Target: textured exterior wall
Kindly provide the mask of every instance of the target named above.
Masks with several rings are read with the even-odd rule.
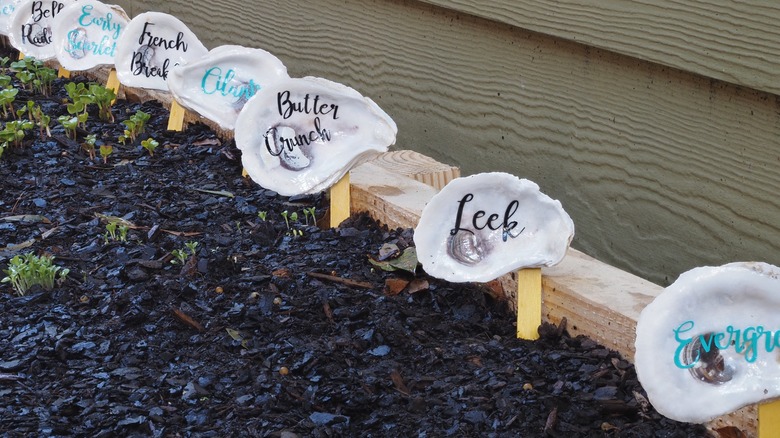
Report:
[[[464,174],[488,171],[505,171],[536,181],[548,195],[560,199],[577,226],[574,246],[596,258],[664,285],[692,267],[744,260],[761,260],[780,266],[780,103],[763,69],[751,77],[748,59],[769,60],[780,39],[759,46],[757,54],[745,51],[743,37],[726,31],[718,57],[699,52],[689,26],[671,26],[661,19],[655,26],[668,36],[645,43],[655,45],[643,51],[635,28],[627,25],[622,39],[619,26],[609,27],[602,14],[577,14],[587,32],[577,32],[576,23],[561,13],[561,24],[542,9],[539,20],[505,13],[494,16],[482,6],[491,2],[439,2],[443,7],[420,2],[388,0],[252,1],[227,0],[151,2],[119,0],[131,16],[149,10],[168,12],[184,20],[209,48],[232,43],[266,49],[281,58],[293,76],[317,75],[342,82],[373,98],[399,125],[398,149],[413,149],[462,168]],[[714,24],[730,30],[741,14],[720,14]],[[694,2],[681,2],[668,10],[669,16],[688,16],[678,9]],[[607,42],[597,39],[601,22],[610,35]],[[639,9],[662,15],[651,1]],[[666,44],[688,38],[692,44]],[[707,37],[707,44],[718,44],[717,39]],[[480,14],[481,18],[454,9]]]

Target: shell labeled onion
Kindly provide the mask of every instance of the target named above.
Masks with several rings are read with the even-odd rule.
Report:
[[[214,48],[201,58],[172,68],[168,77],[168,87],[178,102],[183,106],[200,114],[205,117],[218,123],[222,128],[233,130],[238,115],[248,100],[261,89],[276,81],[289,78],[286,68],[280,60],[265,50],[230,45]]]
[[[14,12],[22,0],[0,0],[0,35],[4,35],[8,36],[10,32],[11,28],[11,22]]]
[[[658,412],[673,420],[697,423],[703,423],[748,405],[780,397],[780,268],[765,263],[741,262],[715,267],[699,267],[684,273],[643,310],[637,323],[635,365],[639,379],[651,402]]]
[[[12,46],[18,50],[26,56],[33,57],[40,60],[48,60],[54,58],[56,53],[53,38],[52,27],[60,12],[67,6],[76,2],[76,0],[51,0],[47,1],[35,0],[27,0],[17,4],[13,13],[8,36]]]
[[[453,180],[431,199],[424,209],[414,235],[418,258],[427,274],[454,282],[487,282],[513,270],[555,265],[563,259],[574,234],[574,224],[559,202],[540,192],[538,185],[526,179],[521,179],[506,173],[495,172],[478,174]]]
[[[95,0],[79,0],[78,2],[67,6],[60,11],[58,18],[53,24],[53,38],[57,60],[65,68],[72,71],[81,71],[90,69],[99,65],[114,65],[118,40],[130,20],[120,6],[110,6]]]
[[[386,150],[395,142],[397,127],[393,120],[370,99],[349,87],[320,78],[307,77],[279,80],[260,90],[246,103],[235,124],[235,139],[237,147],[242,150],[242,162],[249,176],[261,186],[286,196],[315,193],[329,188],[354,166]]]
[[[117,42],[115,65],[119,81],[125,86],[168,91],[167,78],[172,68],[200,58],[209,52],[193,32],[181,21],[172,15],[156,12],[147,12],[134,17],[129,23]]]

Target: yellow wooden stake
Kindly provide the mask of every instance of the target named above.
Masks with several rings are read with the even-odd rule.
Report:
[[[767,403],[759,404],[758,409],[758,438],[773,438],[780,437],[780,400]]]
[[[517,272],[517,280],[518,284],[517,293],[517,338],[531,340],[539,339],[538,328],[541,323],[542,309],[542,299],[541,268],[530,268],[528,269],[522,269]]]
[[[184,117],[187,111],[174,99],[171,104],[170,112],[169,117],[169,121],[167,129],[173,131],[182,131],[184,123]]]
[[[71,72],[63,67],[60,66],[58,72],[58,77],[61,78],[66,78],[66,79],[70,78],[71,74]]]
[[[19,52],[18,60],[22,60],[26,57],[25,56],[22,52]]]
[[[105,87],[114,91],[115,95],[119,96],[120,84],[117,75],[116,69],[111,69]],[[116,102],[116,97],[112,103],[112,104]]]
[[[330,227],[336,227],[350,216],[350,207],[351,203],[350,196],[350,181],[349,172],[347,172],[337,183],[330,188]]]

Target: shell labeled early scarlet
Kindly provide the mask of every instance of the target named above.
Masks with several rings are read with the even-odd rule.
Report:
[[[65,68],[71,71],[81,71],[90,69],[99,65],[113,65],[115,61],[117,42],[129,23],[129,19],[124,11],[118,6],[110,6],[95,0],[81,0],[63,8],[54,22],[52,27],[56,57],[59,63]]]
[[[419,260],[428,274],[454,282],[487,282],[514,270],[554,265],[562,260],[574,234],[573,222],[559,202],[543,194],[535,183],[506,173],[494,172],[474,175],[453,180],[431,199],[424,209],[414,235]]]

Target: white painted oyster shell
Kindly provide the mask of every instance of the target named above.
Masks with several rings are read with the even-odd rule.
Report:
[[[236,122],[235,139],[237,147],[242,150],[242,162],[249,176],[260,185],[285,196],[318,192],[329,188],[354,166],[388,149],[395,141],[397,127],[393,120],[370,99],[347,86],[320,78],[306,77],[278,81],[261,90],[247,102]]]
[[[641,312],[637,327],[635,365],[640,382],[647,392],[650,401],[659,413],[674,420],[696,423],[702,423],[745,406],[761,401],[780,397],[780,324],[780,268],[767,263],[730,263],[720,267],[699,267],[684,273]],[[741,331],[734,337],[744,341],[744,335],[756,334],[758,326],[766,333],[748,348],[743,343],[728,345],[729,329]],[[709,353],[702,350],[702,340],[728,347],[724,349],[711,348]],[[699,337],[724,332],[723,336]],[[767,349],[767,336],[772,343]],[[743,354],[736,352],[739,346]],[[675,364],[676,357],[680,365]]]
[[[167,77],[174,66],[198,59],[205,55],[208,51],[193,32],[179,19],[171,15],[158,12],[145,12],[133,18],[129,23],[118,41],[115,62],[118,79],[124,86],[168,91]]]
[[[551,266],[561,261],[574,235],[574,224],[559,202],[540,192],[537,184],[506,173],[494,172],[473,175],[453,180],[431,199],[424,209],[414,235],[418,258],[427,274],[454,282],[486,282],[518,269]]]
[[[9,35],[9,40],[14,47],[26,56],[33,57],[39,60],[48,60],[55,57],[55,47],[53,43],[52,27],[53,21],[57,19],[59,13],[65,7],[76,2],[76,0],[26,0],[16,5],[11,21]]]
[[[11,20],[15,10],[21,2],[23,0],[0,0],[0,34],[8,36],[10,32],[11,26]]]
[[[214,48],[201,58],[173,68],[168,77],[168,87],[174,97],[182,106],[198,113],[205,117],[218,123],[222,128],[233,130],[239,113],[249,99],[261,89],[276,81],[289,78],[286,67],[278,58],[265,50],[232,45],[227,45]]]
[[[116,54],[117,42],[129,22],[129,18],[120,6],[110,6],[95,0],[80,0],[67,6],[61,10],[52,27],[56,58],[63,67],[71,71],[81,71],[90,69],[99,65],[113,65]]]

